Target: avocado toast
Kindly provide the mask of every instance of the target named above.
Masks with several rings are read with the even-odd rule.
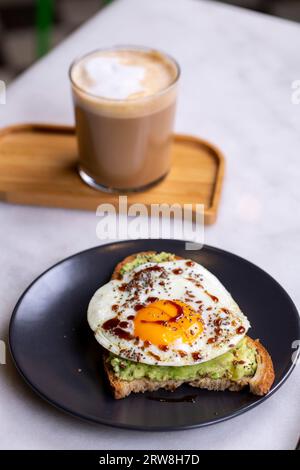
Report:
[[[126,357],[121,357],[105,348],[103,354],[105,370],[116,399],[124,398],[133,392],[139,392],[152,391],[160,389],[174,390],[181,385],[185,383],[194,387],[218,391],[225,390],[238,391],[247,386],[254,395],[265,395],[270,389],[274,380],[274,371],[271,357],[258,340],[254,340],[245,335],[242,339],[223,354],[217,356],[210,360],[189,365],[177,366],[151,364],[132,360]],[[158,264],[183,259],[173,254],[150,252],[144,252],[129,256],[119,263],[113,272],[112,279],[119,280],[136,268],[147,263],[153,263]]]

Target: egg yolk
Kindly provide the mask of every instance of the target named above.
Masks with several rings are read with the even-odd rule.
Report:
[[[134,321],[134,334],[142,340],[147,341],[158,346],[167,346],[180,339],[185,343],[192,344],[203,330],[203,325],[200,313],[195,312],[192,308],[183,302],[177,300],[173,301],[169,300],[158,300],[140,309],[137,314]]]

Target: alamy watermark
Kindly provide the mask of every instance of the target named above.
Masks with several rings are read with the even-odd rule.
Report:
[[[2,80],[0,80],[0,104],[6,104],[6,85],[4,81]]]
[[[292,347],[293,352],[292,355],[292,362],[294,365],[298,365],[299,364],[300,350],[300,340],[295,340],[294,342],[293,340]]]
[[[300,80],[294,80],[291,85],[292,92],[291,97],[291,103],[295,105],[299,105],[300,103]]]
[[[96,228],[96,235],[101,240],[128,239],[151,238],[149,239],[161,238],[165,238],[189,240],[184,247],[188,250],[197,250],[201,249],[204,243],[204,204],[167,204],[165,203],[146,205],[142,203],[136,203],[128,205],[128,196],[119,196],[118,201],[118,208],[109,203],[105,203],[98,206],[96,214],[100,219]]]

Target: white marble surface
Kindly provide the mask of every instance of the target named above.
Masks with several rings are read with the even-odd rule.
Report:
[[[136,43],[162,48],[174,55],[182,66],[182,83],[176,126],[178,131],[198,134],[220,145],[227,158],[227,170],[219,217],[216,224],[206,229],[205,238],[207,243],[232,251],[253,261],[273,275],[287,290],[299,308],[300,304],[299,280],[300,236],[299,204],[300,198],[300,169],[299,158],[300,136],[300,106],[291,105],[291,81],[300,78],[299,51],[300,25],[217,4],[193,0],[119,0],[88,22],[50,54],[15,81],[9,89],[6,106],[0,104],[0,125],[27,121],[72,122],[71,103],[67,75],[68,63],[77,55],[100,46],[124,43]],[[0,366],[0,447],[4,449],[90,449],[137,448],[158,449],[163,448],[232,449],[292,449],[295,445],[300,431],[299,366],[281,389],[261,406],[233,420],[203,429],[171,433],[154,433],[132,432],[83,423],[52,408],[34,395],[18,376],[8,355],[7,364]],[[93,213],[17,206],[0,204],[0,295],[1,301],[0,338],[6,340],[9,318],[16,300],[31,280],[50,265],[68,255],[99,243],[95,231],[97,220]]]

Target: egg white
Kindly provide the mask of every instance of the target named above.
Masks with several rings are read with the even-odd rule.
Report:
[[[160,263],[146,263],[125,274],[121,280],[112,280],[97,290],[91,300],[88,309],[88,322],[95,335],[96,339],[104,348],[121,357],[142,363],[166,366],[178,366],[191,365],[207,361],[225,353],[236,345],[245,335],[250,326],[249,322],[229,293],[218,279],[200,264],[194,262],[193,266],[188,266],[186,259]],[[117,315],[113,308],[118,307],[118,320],[128,322],[127,331],[134,335],[134,320],[128,320],[128,316],[136,315],[135,307],[137,300],[132,300],[132,289],[122,291],[118,288],[130,282],[135,274],[151,266],[161,266],[165,271],[164,286],[160,285],[160,272],[151,271],[151,288],[147,285],[143,285],[139,292],[138,304],[147,304],[147,297],[152,296],[162,300],[180,300],[184,302],[196,311],[199,307],[198,300],[202,301],[202,319],[204,326],[203,332],[190,344],[177,340],[168,346],[168,351],[161,351],[155,344],[145,345],[143,341],[123,339],[113,334],[113,330],[106,331],[102,326],[106,321],[113,318]],[[221,330],[217,342],[212,344],[208,343],[208,339],[214,336],[215,326],[213,322],[217,317],[221,321]],[[200,358],[196,360],[193,353],[199,353]],[[177,269],[182,270],[181,274],[175,274]],[[187,354],[183,358],[179,351]],[[191,295],[187,297],[187,289]],[[241,326],[241,333],[237,332]]]

